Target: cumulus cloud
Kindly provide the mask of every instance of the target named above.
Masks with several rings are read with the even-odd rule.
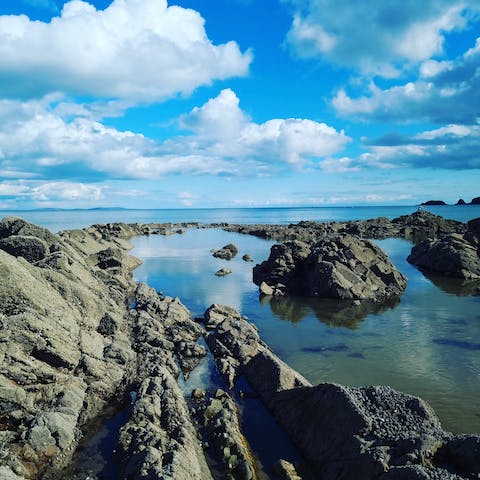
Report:
[[[61,15],[52,19],[49,23],[31,20],[25,15],[0,16],[0,87],[4,95],[17,96],[38,96],[53,91],[122,99],[134,102],[151,102],[161,100],[180,94],[188,94],[199,86],[211,84],[213,80],[246,75],[252,58],[251,52],[242,53],[234,41],[215,46],[208,38],[204,26],[204,19],[194,10],[168,5],[166,0],[115,0],[104,10],[98,10],[92,5],[82,0],[73,0],[64,4]]]
[[[442,124],[458,123],[475,124],[480,116],[478,107],[480,103],[480,38],[478,38],[475,46],[456,59],[448,62],[428,62],[422,65],[420,71],[421,77],[415,81],[385,89],[380,88],[373,84],[370,87],[369,95],[355,98],[350,96],[344,89],[339,90],[333,100],[333,104],[338,113],[342,115],[368,120],[383,121],[426,121]]]
[[[298,57],[315,58],[323,58],[335,63],[358,69],[364,73],[381,75],[387,77],[394,77],[406,66],[419,63],[442,53],[446,33],[465,27],[472,16],[480,11],[480,6],[477,0],[425,0],[421,2],[414,0],[391,0],[387,1],[367,0],[361,2],[320,0],[283,0],[294,8],[294,19],[286,40],[294,52]]]
[[[362,156],[361,160],[374,165],[387,163],[392,167],[404,166],[427,167],[461,170],[480,169],[480,158],[478,154],[480,150],[480,125],[469,126],[452,124],[437,129],[426,131],[410,136],[395,134],[386,135],[376,139],[365,141],[370,150]]]
[[[88,116],[81,116],[65,115],[57,96],[28,101],[6,100],[0,101],[0,171],[23,173],[23,178],[75,179],[82,181],[110,178],[127,178],[152,179],[171,174],[254,175],[268,174],[274,169],[307,166],[332,155],[343,149],[350,139],[346,135],[325,124],[303,119],[273,119],[261,124],[253,123],[239,106],[239,99],[232,90],[226,89],[213,99],[180,118],[179,124],[188,133],[162,142],[157,142],[141,134],[118,130]]]

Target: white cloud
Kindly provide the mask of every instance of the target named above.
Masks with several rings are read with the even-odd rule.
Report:
[[[414,0],[392,0],[388,1],[368,0],[357,2],[346,0],[284,0],[285,3],[292,5],[294,13],[292,25],[286,40],[297,56],[309,58],[322,58],[335,63],[358,69],[367,74],[375,74],[387,77],[397,76],[403,68],[432,58],[443,53],[443,46],[446,33],[465,28],[471,16],[480,11],[480,6],[477,0],[425,0],[421,2]]]
[[[166,0],[115,0],[104,10],[97,10],[92,4],[79,0],[72,0],[64,5],[61,15],[47,23],[31,20],[26,16],[0,16],[0,75],[3,79],[1,86],[4,95],[38,96],[53,91],[58,91],[131,101],[153,102],[180,94],[188,94],[199,86],[211,84],[213,80],[246,75],[252,58],[251,52],[242,53],[235,41],[216,46],[208,39],[204,26],[204,19],[196,11],[168,5]]]
[[[200,107],[181,117],[179,121],[183,128],[189,130],[189,135],[176,136],[160,144],[140,134],[109,127],[92,118],[80,116],[71,118],[71,108],[68,115],[51,105],[51,98],[22,102],[14,100],[0,100],[0,171],[25,172],[23,179],[34,176],[60,179],[74,175],[82,179],[98,181],[105,177],[152,179],[171,174],[254,175],[268,174],[279,168],[308,166],[343,149],[350,139],[346,135],[325,124],[305,119],[273,119],[261,124],[253,123],[239,107],[239,100],[233,91],[227,89]]]
[[[386,122],[399,121],[404,122],[427,121],[440,124],[476,124],[479,117],[480,93],[480,38],[477,38],[475,46],[456,59],[446,62],[425,62],[420,67],[420,76],[417,80],[383,89],[371,83],[369,94],[358,97],[352,97],[343,88],[338,91],[333,100],[333,105],[339,114],[362,119]]]

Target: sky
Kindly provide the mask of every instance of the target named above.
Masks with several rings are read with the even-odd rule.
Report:
[[[121,207],[128,208],[174,208],[380,205],[414,205],[429,199],[442,199],[449,203],[480,196],[480,2],[476,0],[363,0],[191,0],[10,0],[0,2],[0,209]]]

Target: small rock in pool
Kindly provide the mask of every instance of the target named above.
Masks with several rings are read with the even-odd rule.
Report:
[[[246,254],[242,256],[242,260],[244,260],[246,262],[254,262],[254,259],[248,254]]]
[[[214,274],[217,276],[225,276],[232,273],[233,272],[229,269],[227,268],[223,268],[219,270]]]

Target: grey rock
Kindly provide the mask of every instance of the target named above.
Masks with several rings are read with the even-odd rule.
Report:
[[[295,467],[289,462],[285,460],[281,459],[275,464],[273,469],[275,476],[275,480],[302,480],[296,471]]]
[[[476,280],[480,279],[480,236],[477,231],[480,221],[477,219],[469,222],[469,230],[463,234],[454,234],[446,235],[438,239],[427,239],[414,246],[407,260],[420,268],[430,272],[435,272],[446,276],[459,278],[469,280]]]
[[[254,262],[254,260],[249,254],[245,254],[242,256],[242,260],[244,260],[246,262]]]
[[[258,285],[267,284],[276,295],[291,292],[306,294],[314,297],[334,298],[352,301],[358,300],[365,301],[381,302],[401,294],[406,286],[406,279],[396,268],[381,249],[370,241],[353,236],[347,235],[329,237],[315,244],[293,241],[273,246],[268,260],[253,269],[253,281]]]
[[[233,244],[228,244],[218,250],[214,250],[212,254],[214,257],[226,260],[230,260],[234,258],[237,254],[238,252],[238,248]]]

